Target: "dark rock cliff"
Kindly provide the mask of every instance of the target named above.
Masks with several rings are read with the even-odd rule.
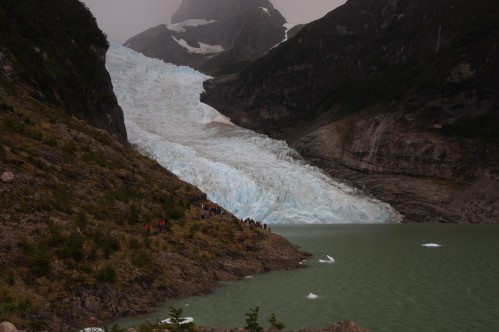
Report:
[[[39,100],[62,106],[67,113],[87,121],[97,127],[106,130],[122,143],[127,143],[127,136],[123,118],[123,113],[116,100],[110,78],[105,68],[105,57],[108,46],[106,38],[98,28],[95,19],[90,12],[81,2],[72,0],[23,1],[3,0],[0,4],[0,52],[4,70],[0,72],[0,84],[8,88],[14,86],[13,80],[18,79],[31,87],[31,94]],[[12,72],[7,73],[6,67],[12,68]]]
[[[409,221],[432,222],[499,222],[499,171],[498,167],[499,117],[499,2],[490,0],[472,2],[457,0],[432,1],[378,0],[351,0],[321,19],[306,26],[293,38],[274,49],[239,74],[219,78],[206,84],[207,92],[202,99],[231,118],[236,123],[286,140],[305,157],[330,172],[390,203],[405,215]]]
[[[166,62],[171,63],[190,66],[212,75],[216,75],[237,72],[262,55],[285,38],[284,17],[273,6],[268,0],[252,1],[244,0],[202,1],[190,1],[184,0],[171,22],[177,23],[169,26],[161,25],[147,30],[127,40],[124,45],[147,56],[160,59]]]

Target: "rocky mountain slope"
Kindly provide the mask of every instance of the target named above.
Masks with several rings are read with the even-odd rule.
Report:
[[[499,223],[499,169],[498,165],[499,121],[499,3],[491,0],[481,0],[473,3],[461,0],[424,1],[386,0],[351,0],[321,19],[306,26],[292,39],[276,48],[237,75],[221,77],[206,84],[207,92],[202,100],[229,116],[236,123],[286,140],[305,157],[329,172],[391,204],[406,216],[407,221],[434,222]]]
[[[285,38],[285,19],[273,6],[269,0],[216,0],[212,1],[184,0],[178,10],[172,17],[172,25],[160,25],[145,31],[129,39],[124,45],[147,56],[160,59],[166,62],[181,65],[186,65],[212,75],[216,75],[238,71],[262,55]]]
[[[107,43],[89,11],[77,0],[20,1],[4,0],[0,4],[0,320],[9,321],[29,330],[70,331],[96,321],[144,312],[164,299],[210,292],[219,280],[230,280],[275,269],[295,268],[306,255],[282,238],[269,232],[241,223],[230,214],[214,214],[202,209],[202,205],[217,208],[197,188],[185,183],[153,161],[128,147],[121,110],[117,104],[104,63]],[[158,232],[155,220],[168,217],[164,232]],[[150,231],[144,230],[147,223],[154,228]]]
[[[31,87],[29,92],[32,97],[42,102],[48,102],[62,107],[65,111],[109,132],[122,143],[126,142],[126,131],[123,120],[123,114],[114,95],[110,78],[105,68],[105,56],[108,45],[106,38],[98,29],[95,20],[82,5],[72,0],[47,0],[35,6],[29,1],[3,0],[0,7],[0,69],[3,74],[0,78],[3,85],[14,89],[7,79],[15,72],[21,80]]]

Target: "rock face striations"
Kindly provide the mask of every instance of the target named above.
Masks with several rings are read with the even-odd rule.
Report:
[[[145,31],[129,39],[124,45],[145,55],[179,65],[187,65],[212,75],[226,74],[238,71],[267,52],[271,48],[285,39],[284,17],[273,6],[268,0],[217,0],[213,1],[201,0],[184,0],[178,10],[172,17],[173,25],[160,25]]]
[[[498,166],[499,118],[499,2],[491,0],[481,0],[476,3],[458,0],[429,1],[379,0],[351,0],[321,19],[306,26],[294,37],[273,50],[237,75],[222,77],[207,83],[204,101],[231,118],[233,122],[286,140],[305,157],[323,168],[391,204],[405,215],[407,221],[432,222],[499,223],[499,170]]]

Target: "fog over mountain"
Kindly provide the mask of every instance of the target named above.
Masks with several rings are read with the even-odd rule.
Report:
[[[90,9],[97,19],[99,26],[108,36],[109,40],[123,43],[122,42],[142,31],[160,24],[169,24],[171,16],[180,5],[181,0],[144,0],[140,1],[136,0],[82,0]],[[328,12],[346,2],[344,0],[270,0],[274,5],[290,23],[307,23],[323,16]]]

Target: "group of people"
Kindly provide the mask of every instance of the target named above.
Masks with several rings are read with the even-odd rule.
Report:
[[[217,206],[212,206],[205,204],[201,204],[201,210],[206,211],[208,212],[210,216],[216,214],[222,215],[224,214],[224,210],[221,208]]]
[[[156,224],[157,232],[158,234],[163,233],[163,232],[165,228],[165,222],[167,223],[169,222],[168,218],[165,217],[163,220],[163,218],[159,218],[156,220]],[[144,231],[146,236],[150,235],[153,231],[153,226],[150,224],[146,224],[144,227]]]
[[[268,228],[270,231],[270,227],[268,227],[266,223],[263,223],[259,221],[256,221],[250,218],[246,218],[245,220],[240,219],[242,220],[240,221],[246,224],[267,230]]]
[[[144,229],[145,236],[151,235],[156,228],[158,234],[162,234],[165,230],[165,225],[170,222],[167,217],[161,218],[156,219],[155,226],[155,229],[152,224],[145,224]],[[226,212],[220,207],[206,204],[201,204],[201,209],[203,212],[201,215],[201,219],[205,219],[205,211],[208,212],[208,216],[210,217],[214,215],[222,215]],[[271,228],[267,224],[260,221],[256,221],[250,218],[240,219],[240,222],[255,227],[271,231]]]
[[[206,204],[201,204],[201,209],[202,211],[206,211],[208,212],[208,216],[212,216],[216,214],[222,215],[225,213],[223,209],[217,206],[213,206]],[[250,218],[245,218],[247,219],[240,219],[241,222],[255,227],[264,229],[266,230],[271,228],[266,224],[259,221],[256,221]],[[205,215],[203,212],[200,218],[205,219]]]

